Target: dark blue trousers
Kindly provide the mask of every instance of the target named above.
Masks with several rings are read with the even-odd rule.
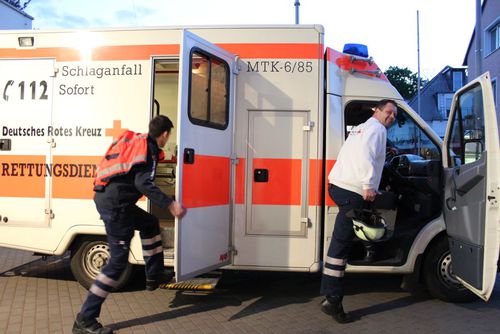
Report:
[[[154,216],[134,205],[124,208],[113,210],[104,209],[96,202],[97,208],[105,225],[111,255],[109,260],[90,288],[87,297],[80,312],[80,318],[87,320],[94,319],[98,317],[100,313],[102,304],[105,300],[108,294],[117,286],[119,278],[127,266],[129,253],[130,242],[134,234],[134,230],[139,230],[142,244],[147,279],[156,279],[163,272],[163,250],[158,219]]]
[[[330,184],[328,190],[330,196],[335,202],[339,209],[335,222],[334,229],[332,237],[324,264],[320,292],[324,296],[338,296],[342,297],[344,295],[343,280],[348,255],[355,235],[354,233],[352,220],[346,216],[346,213],[353,209],[359,209],[363,208],[365,202],[362,196],[358,194]]]

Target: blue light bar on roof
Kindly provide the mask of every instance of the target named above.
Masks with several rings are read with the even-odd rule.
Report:
[[[343,49],[343,53],[348,54],[354,55],[366,58],[368,57],[368,49],[366,45],[362,44],[348,43],[349,44],[345,44]]]

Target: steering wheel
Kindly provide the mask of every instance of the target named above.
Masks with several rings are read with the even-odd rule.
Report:
[[[395,156],[399,155],[399,151],[398,149],[394,147],[389,147],[389,145],[386,149],[386,153],[385,158],[386,163],[391,161]]]
[[[384,189],[388,184],[392,190],[395,191],[401,187],[404,182],[404,170],[408,171],[410,161],[404,153],[399,155],[394,155],[388,159],[385,163],[382,176],[381,185]],[[403,171],[403,173],[400,172]]]

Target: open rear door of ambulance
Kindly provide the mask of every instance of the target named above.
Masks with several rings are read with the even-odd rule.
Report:
[[[184,218],[176,219],[175,260],[175,275],[178,282],[229,264],[231,260],[230,247],[230,226],[232,210],[231,198],[232,178],[231,158],[233,138],[235,77],[237,73],[235,56],[187,31],[183,31],[181,50],[179,81],[179,104],[177,128],[178,159],[177,172],[176,196],[188,210]]]
[[[448,234],[453,266],[453,272],[462,284],[484,300],[488,300],[493,290],[497,273],[497,264],[499,253],[500,207],[500,149],[498,128],[491,83],[489,73],[485,73],[458,91],[454,96],[442,152],[445,175],[444,215]]]

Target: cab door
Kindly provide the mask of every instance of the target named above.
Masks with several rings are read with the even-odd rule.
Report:
[[[230,228],[232,207],[231,203],[232,173],[231,162],[234,116],[234,97],[236,66],[235,56],[189,32],[184,30],[181,48],[179,83],[179,98],[177,131],[178,155],[176,196],[189,211],[182,219],[176,219],[175,260],[176,281],[181,281],[230,263]]]
[[[458,91],[453,100],[447,129],[442,151],[446,182],[444,202],[444,214],[452,258],[454,273],[463,285],[483,299],[488,300],[492,292],[497,274],[497,264],[499,253],[500,213],[499,205],[500,197],[500,151],[499,136],[490,76],[487,72]]]

